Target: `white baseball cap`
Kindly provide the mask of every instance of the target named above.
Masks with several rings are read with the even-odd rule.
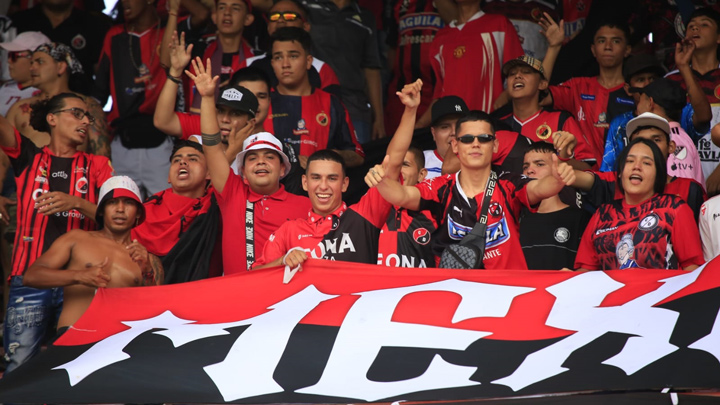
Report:
[[[16,36],[12,41],[0,43],[0,47],[1,47],[10,52],[15,52],[28,50],[33,51],[42,44],[53,42],[50,39],[40,32],[34,31],[27,31],[29,32],[24,32]]]
[[[278,153],[281,157],[285,167],[285,174],[281,178],[285,176],[290,172],[291,164],[288,157],[283,151],[282,142],[272,134],[268,132],[261,132],[250,136],[243,142],[243,150],[235,157],[239,167],[243,166],[245,156],[248,152],[253,150],[268,149],[272,150]]]
[[[670,133],[670,126],[667,120],[660,116],[650,112],[646,112],[629,121],[626,126],[626,133],[628,138],[640,127],[650,126],[655,127],[665,132],[669,137]]]

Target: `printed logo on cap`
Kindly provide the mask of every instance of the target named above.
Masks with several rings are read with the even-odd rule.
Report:
[[[222,94],[221,98],[231,101],[241,101],[243,97],[243,95],[239,90],[232,88],[230,89],[226,89]]]
[[[458,104],[456,104],[455,107],[455,111],[460,112],[462,112],[462,107]]]

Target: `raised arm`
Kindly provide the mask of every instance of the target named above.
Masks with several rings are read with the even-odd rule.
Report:
[[[548,42],[548,48],[543,61],[543,68],[545,72],[545,76],[548,81],[551,79],[553,69],[562,45],[565,39],[564,21],[561,19],[557,24],[547,12],[544,12],[539,24],[542,27],[541,32]]]
[[[14,133],[15,129],[9,120],[0,115],[0,146],[4,147],[13,148],[17,147],[17,144]],[[10,114],[7,115],[10,116]]]
[[[529,182],[526,186],[528,201],[532,206],[547,198],[557,195],[565,185],[571,186],[575,180],[575,171],[571,166],[565,163],[560,163],[557,155],[552,155],[552,175],[538,180]]]
[[[168,70],[167,78],[159,96],[156,105],[153,121],[156,128],[170,136],[180,137],[182,134],[182,129],[180,121],[175,112],[175,106],[178,89],[182,82],[182,72],[190,61],[193,45],[185,46],[185,33],[181,34],[178,41],[177,31],[172,31],[170,42],[167,47],[169,51],[170,66]]]
[[[675,63],[686,85],[689,100],[693,108],[694,112],[692,119],[694,127],[699,128],[710,123],[712,116],[710,104],[695,77],[690,66],[690,62],[695,48],[695,44],[693,40],[685,39],[676,44],[675,55]]]
[[[400,123],[394,135],[387,148],[386,154],[389,156],[388,164],[385,168],[386,174],[395,180],[399,178],[403,162],[412,140],[416,117],[418,107],[421,101],[422,80],[418,79],[415,82],[405,85],[402,90],[395,93],[405,107]]]
[[[38,288],[54,288],[80,284],[92,287],[105,287],[110,280],[109,269],[109,261],[107,257],[101,263],[88,263],[84,269],[64,269],[71,259],[77,238],[78,233],[83,231],[73,231],[62,236],[55,241],[48,250],[37,259],[26,271],[23,278],[23,285]]]
[[[212,183],[215,189],[221,194],[227,181],[231,169],[222,149],[221,140],[220,129],[217,122],[217,116],[215,100],[215,90],[219,81],[219,76],[211,77],[211,62],[208,57],[206,66],[203,66],[202,61],[199,57],[192,61],[193,70],[198,73],[196,75],[186,70],[186,73],[195,83],[196,88],[201,97],[201,128],[203,148],[205,154]]]

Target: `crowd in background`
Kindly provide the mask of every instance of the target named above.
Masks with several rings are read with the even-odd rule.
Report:
[[[71,327],[90,302],[94,288],[183,282],[282,265],[296,268],[310,257],[390,266],[526,270],[603,270],[633,268],[695,269],[720,253],[720,196],[720,76],[720,7],[707,0],[119,0],[107,17],[99,0],[15,0],[1,19],[0,177],[5,179],[0,197],[1,263],[6,277],[4,347],[9,373],[35,354],[51,329]],[[113,248],[90,243],[87,234],[124,243],[132,260],[77,256],[76,243],[101,253]],[[118,276],[130,267],[136,278]]]

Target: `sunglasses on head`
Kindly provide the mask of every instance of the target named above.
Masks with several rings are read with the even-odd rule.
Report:
[[[466,144],[472,144],[476,138],[480,143],[485,143],[493,141],[496,138],[495,135],[489,134],[482,134],[478,135],[464,135],[457,138],[459,142]]]
[[[274,12],[269,14],[268,17],[269,21],[274,22],[278,22],[281,18],[285,21],[289,22],[294,21],[298,19],[302,20],[302,17],[298,13],[286,11],[287,12]]]
[[[91,125],[95,122],[95,118],[88,112],[79,108],[75,107],[72,108],[54,111],[53,114],[56,114],[64,112],[68,112],[72,114],[76,119],[81,120],[85,117],[87,117]]]
[[[10,52],[8,53],[8,57],[9,61],[13,62],[13,63],[17,61],[18,59],[23,58],[31,59],[32,57],[32,52],[28,51],[19,51],[15,52]]]

